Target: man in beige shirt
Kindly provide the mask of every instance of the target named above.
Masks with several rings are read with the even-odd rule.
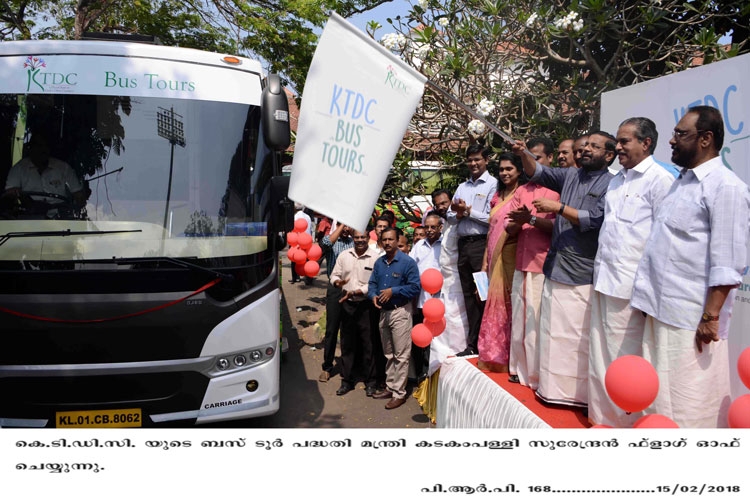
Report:
[[[369,398],[377,391],[377,385],[372,335],[379,334],[377,327],[379,312],[367,298],[368,282],[379,253],[368,246],[369,240],[368,234],[354,230],[353,235],[354,247],[346,250],[339,255],[330,277],[331,284],[342,290],[341,305],[342,303],[340,340],[341,358],[341,385],[335,394],[342,396],[354,389],[359,374],[366,384],[366,394]],[[354,366],[358,351],[361,355],[361,366]]]

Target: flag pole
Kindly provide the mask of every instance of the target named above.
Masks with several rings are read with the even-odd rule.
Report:
[[[458,107],[471,116],[486,125],[490,130],[498,135],[510,145],[515,145],[515,140],[494,124],[490,122],[484,117],[469,107],[431,80],[427,79],[426,84],[436,91],[442,96],[449,100],[453,104]],[[536,156],[527,149],[523,151],[530,156],[536,161]]]

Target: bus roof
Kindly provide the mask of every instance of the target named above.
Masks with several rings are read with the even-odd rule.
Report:
[[[263,75],[262,67],[259,61],[243,57],[204,51],[196,49],[120,41],[82,40],[30,40],[28,41],[5,41],[0,44],[0,56],[27,55],[80,54],[91,55],[137,57],[196,63],[221,67],[230,67]],[[228,55],[239,60],[240,64],[230,64],[223,59]]]

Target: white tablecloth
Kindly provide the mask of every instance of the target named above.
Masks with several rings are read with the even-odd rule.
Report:
[[[548,424],[542,420],[510,394],[464,358],[452,357],[444,360],[441,366],[438,387],[436,423],[438,428],[551,428]]]

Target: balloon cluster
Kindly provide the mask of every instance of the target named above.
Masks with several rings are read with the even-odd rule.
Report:
[[[290,248],[287,253],[288,259],[295,264],[295,270],[298,275],[311,278],[317,276],[320,270],[318,262],[322,255],[322,249],[318,244],[313,242],[312,236],[307,232],[308,226],[308,221],[301,218],[295,220],[293,232],[287,233],[287,242]]]
[[[626,355],[618,358],[610,364],[605,375],[605,388],[608,395],[614,404],[628,413],[639,412],[644,410],[651,405],[656,398],[659,388],[659,381],[657,372],[647,360],[638,355]],[[668,417],[660,414],[649,414],[640,418],[633,424],[633,428],[678,428],[677,424]]]
[[[746,394],[735,399],[731,404],[728,411],[728,423],[730,428],[750,428],[750,394]],[[740,355],[738,359],[738,375],[745,386],[750,389],[750,347],[747,347]]]
[[[445,310],[445,306],[441,299],[435,298],[431,298],[424,302],[422,310],[424,318],[423,323],[418,324],[413,327],[411,333],[413,343],[419,347],[427,347],[431,342],[433,338],[442,334],[446,327]],[[443,277],[439,270],[434,268],[425,270],[420,277],[420,282],[423,290],[430,294],[435,294],[441,290],[443,283]]]

